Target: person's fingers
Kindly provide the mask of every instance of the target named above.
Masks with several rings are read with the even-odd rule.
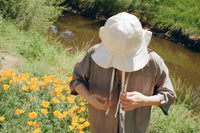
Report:
[[[105,107],[108,108],[112,106],[112,101],[106,100],[106,102],[104,104]]]
[[[106,110],[107,109],[105,105],[103,105],[105,104],[97,100],[96,103],[96,108],[102,110]]]
[[[133,102],[133,98],[132,100],[131,97],[128,97],[120,95],[120,101],[123,102]]]
[[[111,107],[112,103],[109,99],[108,101],[107,98],[97,95],[94,95],[94,96],[96,100],[96,107],[99,109],[103,110],[107,110],[107,108]]]
[[[107,98],[105,97],[103,97],[99,95],[95,95],[96,98],[104,102],[108,101],[107,100]]]
[[[134,91],[132,92],[125,92],[125,96],[130,97],[135,95],[139,92]]]

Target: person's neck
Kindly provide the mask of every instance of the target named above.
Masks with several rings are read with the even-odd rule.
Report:
[[[122,71],[118,70],[117,71],[117,75],[120,82],[122,81]],[[127,77],[128,72],[125,72],[125,77]]]

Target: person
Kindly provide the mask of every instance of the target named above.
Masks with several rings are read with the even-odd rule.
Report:
[[[80,94],[88,103],[88,108],[89,120],[92,133],[143,133],[147,132],[150,119],[152,105],[158,106],[161,108],[165,115],[168,115],[171,103],[175,100],[176,96],[171,81],[170,81],[168,69],[165,64],[162,58],[148,47],[151,39],[152,33],[142,28],[141,24],[137,17],[131,14],[123,12],[108,18],[104,26],[99,29],[99,36],[101,40],[101,43],[93,46],[88,50],[84,58],[77,63],[74,68],[72,81],[70,82],[71,94],[75,95]]]

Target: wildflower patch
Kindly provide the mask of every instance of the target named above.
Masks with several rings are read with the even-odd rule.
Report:
[[[53,75],[45,75],[42,77],[31,77],[29,73],[25,73],[21,75],[16,75],[14,70],[2,70],[0,76],[0,132],[19,132],[17,133],[26,132],[38,133],[47,132],[62,132],[79,133],[90,132],[89,124],[88,119],[87,106],[86,102],[78,96],[74,96],[70,95],[69,83],[73,77],[68,77],[66,81],[62,79],[57,78]]]

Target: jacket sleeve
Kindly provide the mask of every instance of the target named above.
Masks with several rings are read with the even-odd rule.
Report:
[[[156,84],[154,90],[154,95],[158,95],[160,97],[161,103],[160,107],[166,116],[167,115],[169,114],[170,107],[173,101],[175,100],[176,96],[175,92],[172,85],[169,75],[169,72],[167,67],[164,62],[162,58],[161,57],[157,59],[157,77]]]
[[[76,85],[83,83],[87,88],[89,84],[88,80],[89,82],[90,68],[90,62],[91,58],[90,56],[90,52],[88,51],[84,57],[75,65],[73,72],[73,77],[71,82],[70,83],[71,94],[74,95],[78,95],[78,94],[75,90],[75,86],[78,86]]]

